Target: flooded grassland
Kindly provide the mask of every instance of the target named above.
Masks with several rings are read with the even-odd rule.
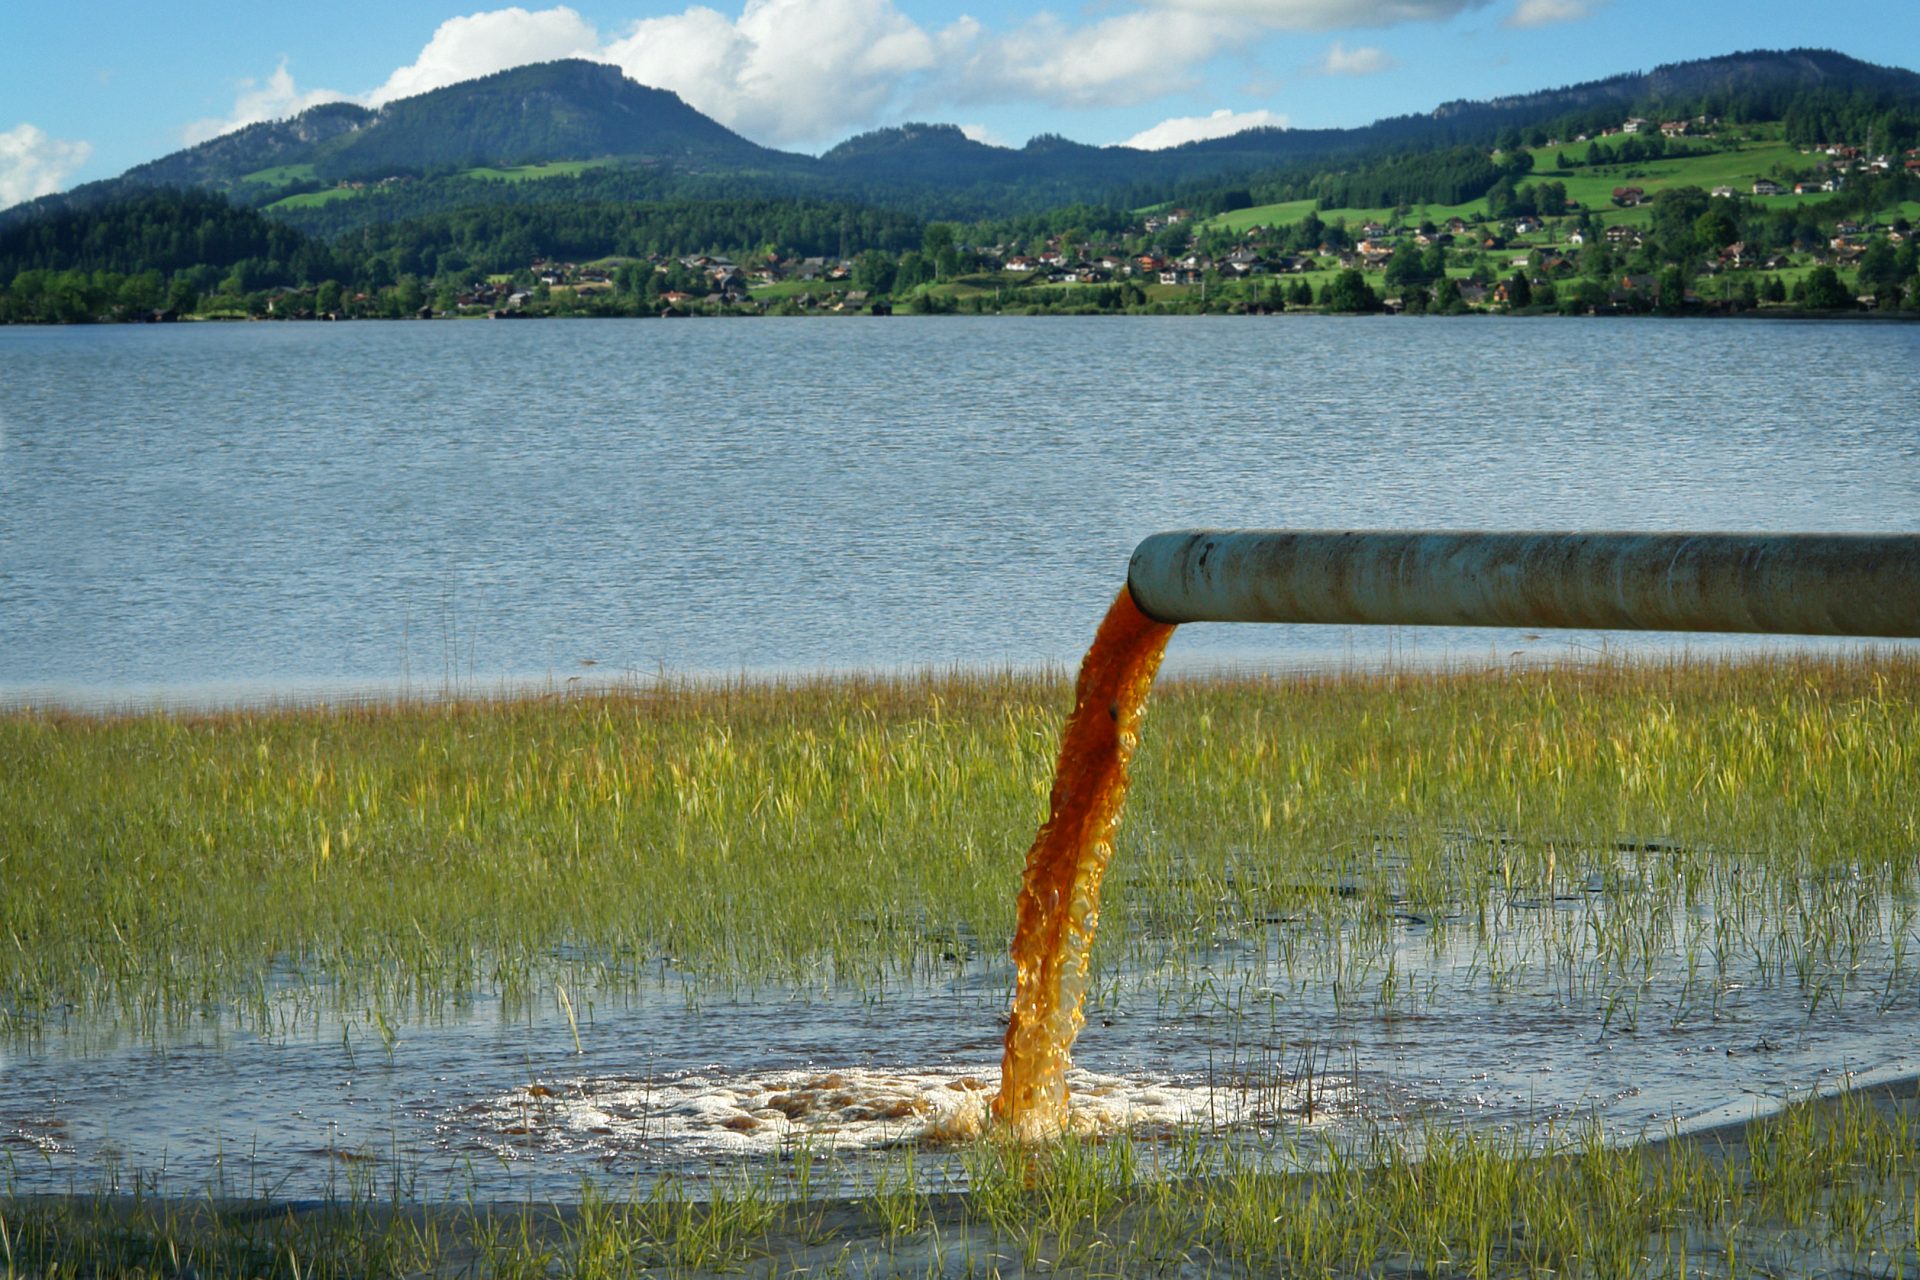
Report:
[[[1907,1085],[1920,1066],[1916,783],[1920,783],[1920,660],[1886,654],[1438,673],[1164,681],[1152,697],[1100,910],[1065,1139],[1010,1147],[985,1123],[1005,1027],[1020,858],[1042,816],[1070,688],[1061,678],[967,675],[670,686],[551,699],[110,716],[22,710],[0,715],[0,1264],[17,1270],[142,1268],[199,1274],[807,1269],[807,1274],[1006,1274],[1057,1266],[1093,1273],[1592,1274],[1914,1269],[1920,1194]]]

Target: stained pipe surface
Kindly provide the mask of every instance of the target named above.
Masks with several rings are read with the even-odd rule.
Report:
[[[1150,535],[1133,552],[1128,584],[1139,610],[1162,623],[1217,621],[1735,632],[1892,637],[1920,637],[1920,534],[1815,534],[1257,530],[1191,530]]]

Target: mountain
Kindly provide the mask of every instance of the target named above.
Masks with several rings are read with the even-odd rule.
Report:
[[[618,156],[640,161],[744,167],[781,166],[795,159],[751,142],[685,104],[675,93],[639,85],[611,66],[577,59],[517,68],[391,103],[360,129],[315,147],[311,159],[321,178],[369,178],[399,172]]]
[[[769,196],[862,201],[944,218],[992,218],[1074,203],[1134,207],[1263,178],[1269,186],[1413,152],[1453,147],[1495,148],[1519,137],[1598,130],[1628,114],[1713,114],[1746,119],[1789,119],[1797,104],[1817,102],[1827,118],[1862,103],[1920,105],[1920,75],[1824,50],[1746,51],[1517,96],[1446,103],[1428,113],[1388,118],[1350,129],[1257,129],[1161,151],[1092,146],[1045,134],[1016,149],[980,143],[950,124],[911,124],[859,134],[816,158],[761,147],[695,110],[673,93],[638,85],[612,66],[577,60],[525,66],[394,102],[374,111],[347,103],[321,105],[289,120],[255,125],[129,170],[126,174],[0,213],[0,226],[162,185],[213,188],[320,236],[460,208],[564,201]],[[499,182],[498,167],[538,163],[552,175],[538,182]],[[376,184],[398,177],[377,191],[334,190],[340,184]]]

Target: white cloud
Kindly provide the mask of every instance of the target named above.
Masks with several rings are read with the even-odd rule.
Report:
[[[475,12],[441,22],[414,60],[352,100],[373,106],[525,64],[575,57],[609,62],[640,83],[675,91],[694,107],[758,142],[785,146],[820,144],[911,112],[932,114],[976,102],[1030,102],[1077,108],[1131,106],[1195,87],[1203,65],[1269,31],[1370,27],[1448,19],[1494,0],[1142,0],[1102,18],[1071,19],[1043,10],[1018,25],[995,31],[964,15],[937,30],[910,19],[893,0],[742,0],[736,15],[729,0],[724,9],[697,2],[607,35],[567,4],[537,10],[516,6]],[[231,114],[190,124],[182,132],[189,143],[349,95],[297,88],[285,61],[264,82],[243,81]],[[1335,45],[1320,70],[1330,74],[1368,75],[1394,64],[1379,48]],[[1521,26],[1575,15],[1605,0],[1521,0],[1510,21]],[[1178,133],[1176,120],[1155,127]]]
[[[1337,40],[1317,68],[1324,75],[1364,76],[1384,72],[1398,65],[1397,61],[1378,47],[1362,46],[1350,50]]]
[[[641,83],[676,91],[691,105],[756,140],[776,144],[817,142],[876,118],[901,90],[903,82],[934,67],[939,57],[936,38],[897,10],[891,0],[748,0],[737,20],[704,6],[638,22],[627,35],[604,46],[599,55]]]
[[[1588,0],[1520,0],[1515,10],[1505,21],[1506,26],[1520,28],[1534,27],[1556,23],[1582,20],[1589,16],[1596,5]]]
[[[24,123],[0,133],[0,209],[61,190],[67,179],[89,159],[93,148],[89,142],[54,139],[31,123]]]
[[[386,82],[363,99],[370,107],[522,65],[575,57],[596,57],[600,42],[596,28],[565,5],[534,12],[517,6],[448,19],[440,25],[414,62],[393,72]]]
[[[263,82],[248,78],[239,81],[233,110],[226,116],[205,118],[189,123],[181,129],[181,138],[187,145],[194,145],[256,123],[290,117],[321,103],[343,100],[347,95],[324,89],[298,91],[283,55],[274,72]]]
[[[1198,15],[1139,11],[1107,18],[1081,27],[1070,27],[1046,12],[1002,36],[981,38],[963,57],[952,60],[937,88],[948,97],[963,100],[1035,100],[1070,107],[1100,107],[1133,105],[1193,86],[1197,67],[1224,49],[1233,35],[1232,25]]]
[[[984,145],[999,147],[1007,147],[1012,145],[987,125],[976,123],[958,125],[965,138]]]
[[[1411,22],[1440,21],[1488,4],[1492,0],[1156,0],[1162,5],[1191,13],[1248,20],[1273,29],[1320,30],[1356,27],[1382,27]]]
[[[1289,117],[1262,109],[1236,113],[1224,108],[1205,116],[1170,118],[1134,135],[1118,145],[1143,150],[1165,149],[1196,141],[1230,136],[1254,128],[1286,128]]]

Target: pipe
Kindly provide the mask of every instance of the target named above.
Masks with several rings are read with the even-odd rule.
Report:
[[[1236,530],[1196,530],[1153,534],[1138,544],[1127,579],[1136,606],[1161,623],[1216,621],[1739,632],[1920,638],[1920,534],[1809,534]]]

